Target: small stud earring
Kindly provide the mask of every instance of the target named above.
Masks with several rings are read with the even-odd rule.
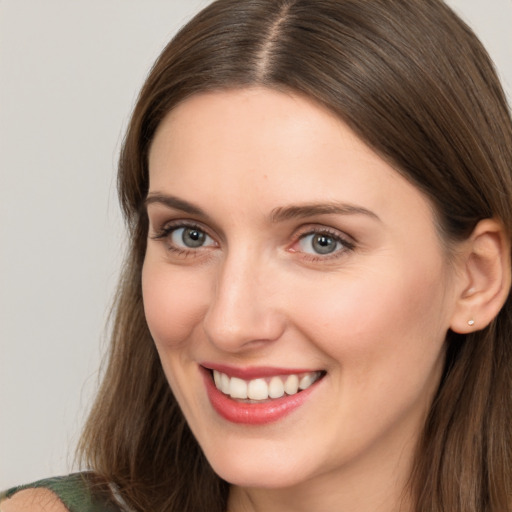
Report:
[[[471,320],[468,321],[468,325],[470,326],[474,326],[475,322],[472,318]]]

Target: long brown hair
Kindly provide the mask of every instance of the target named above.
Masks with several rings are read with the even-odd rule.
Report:
[[[87,466],[118,486],[124,499],[139,511],[225,511],[228,485],[215,475],[189,430],[164,375],[144,317],[141,290],[141,269],[146,248],[147,220],[143,205],[148,189],[148,151],[157,126],[171,109],[193,94],[212,90],[258,86],[304,94],[336,113],[355,133],[425,194],[433,204],[444,241],[465,239],[480,219],[493,217],[501,220],[510,239],[512,232],[512,125],[506,100],[490,59],[475,35],[441,0],[217,0],[202,11],[177,34],[157,60],[141,92],[128,129],[119,163],[119,194],[132,243],[117,296],[110,354],[103,383],[83,434],[80,451]],[[512,348],[512,312],[510,297],[496,319],[484,330],[465,336],[448,333],[446,368],[419,443],[409,489],[417,512],[503,512],[511,510]]]

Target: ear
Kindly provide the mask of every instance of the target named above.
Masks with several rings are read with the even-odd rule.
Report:
[[[485,328],[496,317],[506,300],[510,289],[511,277],[510,243],[501,223],[493,219],[484,219],[478,223],[468,240],[464,242],[459,267],[461,271],[460,290],[450,326],[453,331],[464,334]]]

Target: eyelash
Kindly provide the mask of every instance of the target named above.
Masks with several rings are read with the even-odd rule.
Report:
[[[293,253],[301,253],[304,259],[311,262],[326,261],[339,258],[344,254],[355,250],[355,243],[348,240],[337,231],[324,227],[304,226],[294,237],[292,244],[287,250]],[[159,229],[157,233],[151,236],[152,240],[168,241],[167,250],[178,256],[185,257],[196,257],[200,255],[198,249],[204,249],[210,246],[201,246],[196,249],[192,248],[187,249],[178,247],[172,243],[170,238],[173,233],[180,229],[195,229],[203,233],[208,237],[213,239],[205,228],[198,224],[192,222],[180,221],[166,224]],[[292,249],[292,247],[311,235],[325,235],[341,245],[341,248],[337,249],[332,253],[328,253],[324,255],[318,254],[312,254],[302,251]]]
[[[181,221],[177,221],[172,223],[168,223],[161,227],[151,238],[158,241],[168,241],[167,250],[180,257],[194,257],[199,256],[198,250],[192,248],[186,249],[187,248],[178,247],[172,243],[171,238],[172,234],[179,229],[194,229],[203,233],[213,239],[201,225],[191,222]],[[205,247],[198,247],[201,248]]]
[[[292,246],[298,244],[302,240],[311,235],[325,235],[341,245],[341,248],[335,250],[334,252],[323,255],[319,254],[312,254],[302,251],[302,257],[307,260],[313,262],[323,262],[339,258],[348,252],[352,252],[356,247],[354,242],[348,240],[347,237],[342,236],[338,231],[325,227],[304,226],[296,236]],[[292,252],[299,252],[292,249],[288,249]]]

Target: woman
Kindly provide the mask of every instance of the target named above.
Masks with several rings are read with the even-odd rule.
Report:
[[[156,62],[139,97],[126,137],[119,168],[119,191],[133,243],[118,296],[109,367],[81,441],[81,455],[93,472],[38,484],[46,489],[13,493],[1,510],[21,510],[28,502],[65,511],[48,489],[56,490],[71,510],[259,510],[430,511],[471,512],[512,510],[509,478],[511,409],[510,280],[512,125],[504,95],[486,53],[471,31],[441,1],[221,0],[207,7],[176,36]]]

